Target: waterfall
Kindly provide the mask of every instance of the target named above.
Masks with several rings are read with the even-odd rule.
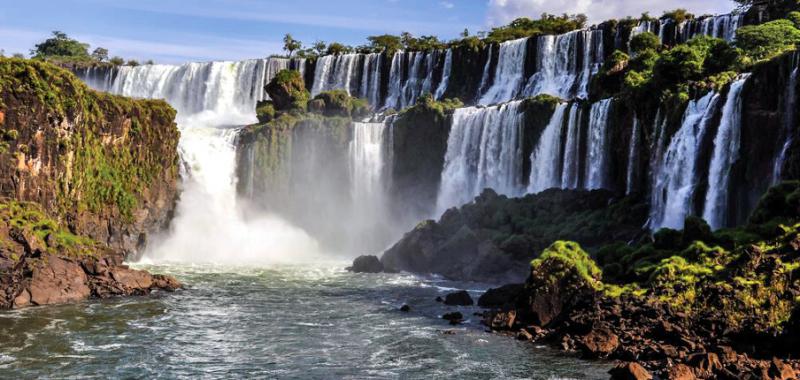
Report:
[[[772,183],[776,184],[782,180],[783,168],[787,153],[793,142],[793,131],[796,127],[796,109],[795,111],[797,97],[798,71],[800,68],[800,56],[797,52],[793,56],[793,64],[794,68],[791,73],[785,89],[784,112],[784,129],[783,127],[784,140],[783,144],[774,160],[772,179]]]
[[[708,123],[713,116],[720,96],[714,92],[710,92],[699,100],[690,101],[684,114],[681,127],[672,138],[654,173],[653,186],[651,197],[651,212],[650,227],[654,230],[665,227],[677,229],[682,229],[685,217],[692,213],[693,205],[693,199],[696,183],[697,160],[701,144]]]
[[[452,49],[448,49],[446,53],[445,61],[443,70],[442,77],[440,84],[436,91],[435,96],[436,100],[442,99],[448,87],[451,73],[452,69],[452,62],[453,58],[452,53]]]
[[[529,79],[524,92],[525,96],[533,96],[541,94],[547,94],[566,99],[577,97],[585,99],[588,95],[588,87],[591,77],[596,74],[603,62],[602,30],[593,30],[589,29],[575,31],[556,36],[541,36],[538,40],[537,72]]]
[[[414,105],[419,97],[427,93],[434,95],[436,69],[441,55],[441,51],[431,51],[429,52],[396,52],[393,58],[390,71],[389,92],[385,106],[387,108],[403,109]],[[443,73],[443,77],[450,74],[447,67],[447,74]],[[445,84],[442,94],[447,89]]]
[[[236,163],[235,139],[239,129],[231,126],[255,123],[255,103],[264,96],[263,87],[278,66],[288,68],[289,60],[270,60],[230,62],[191,63],[179,66],[153,65],[119,68],[110,86],[100,89],[131,97],[166,99],[178,112],[177,123],[181,134],[178,149],[185,164],[182,168],[183,189],[170,234],[149,246],[144,259],[163,261],[206,262],[268,262],[281,261],[315,252],[318,246],[306,233],[274,217],[266,216],[245,220],[237,202],[235,169]]]
[[[491,69],[493,58],[493,45],[489,45],[488,52],[488,57],[482,73],[481,81],[480,85],[478,89],[478,96],[482,95],[487,89],[490,79],[491,73]]]
[[[360,83],[360,90],[358,97],[366,99],[373,108],[378,108],[380,104],[381,67],[382,59],[382,54],[378,53],[372,53],[364,56],[364,61],[362,71],[362,77]]]
[[[599,189],[607,187],[608,166],[607,131],[607,126],[612,99],[605,99],[593,104],[590,113],[588,148],[586,171],[586,189]]]
[[[733,163],[738,160],[741,141],[742,89],[749,75],[743,75],[741,78],[731,84],[727,99],[723,107],[721,121],[714,142],[714,149],[710,166],[708,181],[708,191],[706,195],[703,217],[714,230],[726,226],[726,213],[728,209],[728,194],[730,178],[730,173]]]
[[[527,42],[527,38],[517,39],[518,40],[507,41],[500,44],[498,63],[495,71],[493,84],[481,97],[479,104],[492,104],[507,101],[512,99],[518,95],[524,83],[524,73]]]
[[[564,151],[564,160],[561,178],[561,187],[565,189],[576,189],[579,184],[580,143],[581,127],[581,107],[579,103],[575,102],[571,106],[568,119],[568,123],[566,143]]]
[[[626,176],[626,195],[629,195],[635,190],[636,174],[639,159],[640,129],[640,120],[634,115],[633,125],[631,135],[628,156],[628,162]]]
[[[360,87],[357,83],[353,83],[355,77],[357,80],[357,71],[360,54],[344,54],[342,55],[331,55],[320,57],[317,61],[311,95],[315,96],[322,92],[334,90],[343,90],[349,95],[358,95],[357,91]]]
[[[522,170],[522,151],[520,138],[523,119],[523,115],[519,108],[521,100],[490,107],[469,107],[456,109],[453,118],[451,130],[448,139],[442,178],[437,203],[437,210],[443,211],[450,207],[457,206],[468,202],[486,188],[491,188],[499,193],[514,197],[522,192],[521,176]]]
[[[561,187],[560,169],[561,149],[561,138],[566,110],[571,105],[568,103],[559,103],[548,124],[545,128],[537,144],[530,157],[531,163],[531,170],[528,189],[529,193],[537,193],[550,188]]]
[[[353,137],[349,147],[349,163],[352,199],[354,204],[353,210],[353,217],[349,221],[351,230],[359,232],[352,237],[351,247],[373,247],[384,248],[380,245],[385,244],[386,238],[383,234],[388,228],[389,221],[387,220],[388,208],[385,189],[384,174],[388,166],[388,158],[387,153],[384,149],[388,146],[386,142],[388,136],[386,123],[373,123],[353,122]]]

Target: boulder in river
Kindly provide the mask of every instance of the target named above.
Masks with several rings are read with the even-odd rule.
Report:
[[[510,307],[514,304],[518,296],[522,294],[524,288],[524,284],[509,284],[500,287],[487,290],[484,294],[479,297],[478,302],[478,306],[485,308],[503,308],[507,306]]]
[[[376,256],[366,255],[365,256],[361,256],[355,259],[352,266],[346,269],[349,271],[356,273],[379,273],[383,272],[384,268],[382,264]]]
[[[475,304],[473,300],[467,291],[462,290],[457,292],[451,293],[446,295],[444,302],[446,305],[455,306],[471,306]]]
[[[453,312],[451,313],[443,314],[442,319],[448,320],[451,325],[455,325],[459,324],[463,322],[463,317],[462,313],[458,312]]]

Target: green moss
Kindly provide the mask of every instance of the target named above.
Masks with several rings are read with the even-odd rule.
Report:
[[[531,262],[531,267],[535,270],[545,265],[549,268],[557,267],[563,272],[570,270],[574,270],[583,281],[591,287],[597,290],[602,289],[602,271],[583,249],[576,242],[558,241],[543,251],[539,257]],[[560,277],[564,273],[550,273],[549,275],[555,277]],[[553,265],[555,261],[558,265]]]
[[[116,209],[125,218],[130,221],[143,191],[156,178],[165,174],[176,178],[178,157],[175,149],[179,135],[174,124],[175,112],[166,102],[158,100],[135,100],[93,91],[68,71],[44,62],[32,60],[0,58],[0,94],[14,93],[24,98],[30,97],[29,106],[35,108],[34,112],[45,114],[54,119],[75,121],[75,125],[69,135],[59,136],[58,146],[59,160],[72,164],[67,170],[57,176],[59,194],[57,214],[62,215],[71,210],[89,210],[97,213],[109,209]],[[113,124],[126,123],[113,117],[128,118],[130,129],[128,135],[122,137],[125,141],[109,141],[107,137]],[[27,153],[22,146],[16,146],[16,155]],[[19,135],[10,131],[5,133],[6,138],[15,138]],[[153,123],[173,128],[150,128]],[[154,147],[163,147],[162,152]]]
[[[0,202],[0,219],[10,227],[25,231],[29,231],[38,239],[46,244],[48,250],[53,253],[82,256],[95,254],[98,243],[89,238],[75,235],[61,226],[58,222],[47,215],[38,203],[22,202],[3,198]],[[15,261],[20,259],[16,254],[11,257],[16,256]],[[8,244],[0,239],[4,246]]]

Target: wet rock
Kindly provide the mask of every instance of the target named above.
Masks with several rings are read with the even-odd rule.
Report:
[[[435,300],[436,302],[440,303],[444,302],[444,299],[442,297],[438,296],[437,296]]]
[[[530,341],[534,340],[535,337],[529,332],[525,329],[520,329],[520,330],[517,334],[517,339],[519,340],[526,341]]]
[[[450,325],[455,325],[459,324],[463,322],[463,317],[462,313],[458,312],[453,312],[451,313],[443,314],[442,319],[449,321]]]
[[[678,364],[668,369],[667,374],[667,380],[695,380],[696,377],[692,369],[688,366],[684,364]]]
[[[509,284],[496,288],[490,289],[480,296],[478,300],[478,306],[485,308],[498,308],[509,307],[513,305],[517,297],[521,294],[524,289],[524,284]]]
[[[457,292],[451,293],[446,295],[444,302],[446,305],[455,306],[470,306],[475,304],[473,300],[467,291],[462,290]]]
[[[399,310],[402,312],[409,312],[411,311],[411,307],[408,305],[403,305]]]
[[[515,310],[505,312],[499,312],[491,315],[491,319],[489,322],[489,326],[494,330],[507,330],[512,328],[515,324],[517,315]]]
[[[370,256],[361,256],[355,259],[352,266],[346,269],[349,271],[356,273],[381,273],[384,269],[383,265],[380,261],[376,256],[368,255]]]
[[[175,277],[166,275],[153,275],[153,287],[161,290],[170,291],[174,291],[182,288],[183,286]]]
[[[84,271],[79,264],[56,257],[50,256],[42,260],[34,267],[30,284],[28,288],[30,295],[30,303],[34,305],[44,305],[74,302],[88,299],[91,294],[91,290],[87,284],[88,280]]]
[[[771,361],[770,366],[768,372],[769,376],[773,379],[781,380],[798,379],[797,375],[793,368],[779,359],[774,357]]]
[[[14,299],[13,303],[13,307],[16,308],[21,308],[25,307],[30,306],[31,302],[31,297],[30,293],[27,289],[23,289],[23,291]]]
[[[633,362],[630,362],[621,364],[609,371],[612,380],[652,380],[653,376],[644,367],[637,363]]]
[[[619,346],[619,337],[607,328],[599,328],[593,330],[581,339],[582,346],[584,350],[589,356],[596,357],[606,357],[615,351]]]

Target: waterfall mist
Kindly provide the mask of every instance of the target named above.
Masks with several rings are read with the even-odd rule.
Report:
[[[177,122],[181,135],[179,148],[183,162],[182,171],[183,189],[170,232],[153,239],[144,254],[143,260],[161,262],[173,262],[256,263],[269,263],[300,260],[316,257],[319,251],[318,243],[302,230],[291,225],[277,215],[263,214],[245,214],[236,192],[236,149],[234,143],[239,126],[255,122],[255,103],[266,97],[262,87],[280,70],[289,67],[291,61],[270,59],[232,62],[192,63],[178,66],[156,65],[120,68],[118,72],[107,71],[108,79],[87,81],[98,89],[133,97],[166,99],[178,112]]]

